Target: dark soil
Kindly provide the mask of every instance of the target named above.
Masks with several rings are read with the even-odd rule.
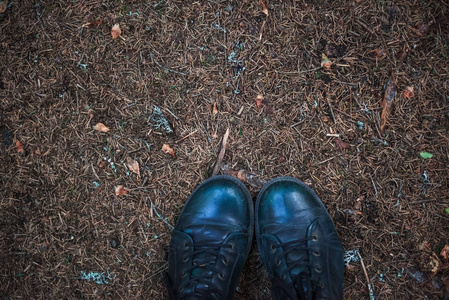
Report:
[[[0,18],[0,281],[0,296],[5,299],[165,299],[163,280],[171,229],[189,193],[205,178],[216,159],[227,127],[231,131],[224,161],[231,170],[246,170],[265,180],[281,176],[298,177],[315,190],[331,213],[345,250],[359,249],[367,273],[366,277],[360,261],[351,261],[345,273],[345,299],[369,299],[368,280],[372,283],[375,299],[437,299],[449,296],[449,263],[440,252],[449,242],[449,168],[449,6],[446,1],[389,1],[267,0],[268,16],[263,13],[261,4],[255,0],[230,1],[214,0],[76,1],[14,0]],[[236,299],[270,299],[270,285],[254,245],[236,293]],[[390,76],[397,91],[384,132],[380,128],[384,92]],[[147,120],[158,106],[174,132],[169,132]],[[140,176],[128,170],[127,161],[138,161]],[[323,53],[333,62],[330,71],[320,66]],[[122,36],[112,40],[111,27],[120,24]],[[97,282],[81,279],[90,272],[101,273]],[[96,131],[92,127],[101,122],[111,129],[108,133]],[[174,157],[160,150],[165,143],[174,148]],[[407,87],[414,87],[414,96],[408,99],[402,92]],[[116,196],[115,188],[122,184],[128,194]],[[265,96],[260,108],[256,106],[257,94]],[[433,153],[433,158],[422,159],[421,152]],[[254,197],[259,191],[249,187]],[[219,113],[212,113],[214,102]]]

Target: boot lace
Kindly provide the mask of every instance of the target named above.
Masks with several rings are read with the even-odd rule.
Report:
[[[182,276],[185,276],[193,272],[194,270],[201,269],[205,270],[207,272],[195,272],[202,275],[190,276],[190,280],[180,287],[180,299],[183,299],[187,296],[193,296],[200,297],[205,300],[210,299],[217,299],[212,297],[214,293],[220,299],[224,298],[223,291],[218,286],[211,282],[214,276],[218,276],[218,278],[223,279],[225,275],[223,271],[215,267],[218,260],[228,261],[228,259],[223,255],[219,253],[221,248],[234,248],[233,244],[215,243],[186,243],[186,246],[194,246],[194,251],[185,256],[184,260],[193,259],[193,264],[183,272]],[[200,260],[195,261],[194,258],[201,254],[207,254],[203,260],[199,261]],[[185,289],[189,286],[194,286],[193,293],[186,294]]]
[[[272,288],[274,299],[312,300],[314,298],[315,289],[324,287],[323,283],[317,278],[312,278],[310,270],[313,267],[318,274],[322,272],[321,266],[314,266],[308,262],[307,257],[306,259],[288,263],[288,267],[281,273],[279,277],[273,277]],[[281,259],[286,259],[286,257],[290,252],[298,250],[305,250],[309,252],[313,252],[313,255],[320,255],[319,251],[308,248],[306,244],[307,241],[316,239],[316,236],[314,236],[288,242],[278,244],[271,247],[275,248],[283,248],[283,255],[277,259],[277,263],[280,263]],[[293,268],[305,267],[300,273],[294,277],[292,277],[292,283],[287,284],[285,281],[286,276]],[[293,285],[295,293],[292,292],[291,285]]]

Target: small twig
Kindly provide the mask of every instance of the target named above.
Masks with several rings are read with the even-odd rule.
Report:
[[[330,102],[328,98],[326,98],[327,103],[330,109],[331,114],[333,122],[336,123],[336,121],[332,106],[330,103]]]
[[[221,167],[221,164],[225,154],[227,143],[227,142],[230,132],[229,128],[228,128],[225,133],[223,137],[221,150],[220,151],[215,164],[213,170],[211,174],[211,177],[217,175]]]
[[[373,288],[370,282],[370,280],[364,263],[363,259],[358,251],[357,254],[360,260],[363,271],[367,281],[367,288],[368,286],[370,300],[375,300]]]
[[[378,198],[378,194],[377,189],[375,185],[375,183],[371,175],[372,174],[369,174],[372,184],[374,188],[375,193],[375,197]]]
[[[161,68],[167,71],[168,71],[185,76],[186,76],[186,74],[169,68],[159,63],[156,58],[154,54],[152,53],[150,53],[150,55],[155,63]]]
[[[431,202],[437,201],[439,199],[426,199],[428,200],[413,201],[408,203],[411,204],[421,204]]]
[[[150,200],[151,204],[151,208],[154,212],[158,218],[168,225],[168,226],[172,231],[174,228],[166,219],[165,217],[164,219],[156,209],[156,207],[153,203],[150,197],[146,197]]]
[[[197,132],[197,130],[194,131],[180,139],[175,142],[175,143],[179,143],[179,142],[184,140],[185,139],[189,137]]]

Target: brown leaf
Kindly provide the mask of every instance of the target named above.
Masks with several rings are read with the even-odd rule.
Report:
[[[336,144],[339,149],[348,149],[350,148],[350,144],[347,143],[342,141],[340,138],[335,138],[335,140],[334,140]]]
[[[162,149],[163,152],[171,155],[174,157],[175,157],[175,154],[173,148],[172,148],[167,144],[163,144]]]
[[[111,34],[113,39],[117,39],[121,34],[121,29],[119,24],[115,24],[112,28],[111,30]]]
[[[101,132],[108,132],[110,129],[102,123],[97,123],[97,124],[93,126],[93,129]]]
[[[214,117],[218,112],[217,106],[215,101],[213,105],[213,110],[212,111]]]
[[[392,74],[389,79],[387,85],[382,103],[381,102],[382,110],[380,124],[380,131],[382,135],[384,131],[392,111],[393,102],[395,98],[396,94],[396,89],[394,81],[395,81],[394,75]]]
[[[260,108],[261,105],[264,99],[263,95],[259,94],[260,95],[257,95],[256,99],[255,99],[257,107]]]
[[[414,97],[414,90],[413,86],[408,86],[410,87],[406,87],[402,92],[401,95],[405,98],[410,98]]]
[[[127,159],[127,163],[128,167],[131,171],[139,176],[140,176],[140,169],[139,164],[136,160],[132,160],[132,159],[128,157]]]
[[[449,246],[447,245],[446,244],[442,250],[441,249],[440,256],[441,256],[446,260],[448,260],[449,256]]]
[[[25,151],[23,147],[23,144],[18,140],[17,139],[16,144],[17,151],[21,156],[25,156],[26,152],[25,154]]]
[[[8,3],[6,2],[8,1],[0,1],[0,13],[2,13],[6,11]]]
[[[332,43],[327,43],[324,50],[325,51],[325,55],[328,57],[334,57],[334,58],[338,56],[336,45]]]
[[[262,6],[263,10],[262,10],[265,15],[268,16],[269,14],[268,10],[265,4],[262,0],[259,1]]]
[[[127,194],[127,189],[124,188],[123,185],[119,185],[115,187],[115,192],[116,196],[125,195]]]
[[[327,54],[322,53],[321,67],[323,67],[327,69],[328,70],[332,69],[331,68],[332,63],[328,58],[326,55]]]
[[[375,49],[374,52],[374,56],[378,58],[381,58],[383,56],[384,52],[380,49]]]

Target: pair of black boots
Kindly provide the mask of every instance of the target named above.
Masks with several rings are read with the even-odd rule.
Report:
[[[173,233],[169,249],[168,266],[166,277],[169,299],[205,300],[210,299],[232,299],[245,261],[251,247],[254,225],[260,255],[272,281],[272,295],[274,299],[343,299],[343,274],[344,270],[343,249],[331,219],[324,205],[314,191],[298,180],[290,177],[282,177],[269,181],[259,193],[254,214],[252,198],[247,188],[237,179],[227,176],[215,176],[205,181],[195,189],[185,204]]]

